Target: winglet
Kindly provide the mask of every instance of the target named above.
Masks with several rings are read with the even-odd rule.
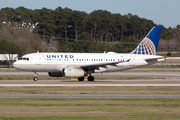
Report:
[[[132,53],[132,54],[136,54],[151,55],[155,55],[156,53],[159,41],[162,29],[162,26],[156,26],[152,28],[152,29],[147,35],[136,48]]]

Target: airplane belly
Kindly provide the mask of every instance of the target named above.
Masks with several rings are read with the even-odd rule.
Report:
[[[35,65],[34,68],[37,72],[57,72],[56,67],[58,65],[50,65],[43,64],[39,65]]]
[[[35,72],[33,71],[38,72],[57,72],[56,68],[55,70],[56,66],[57,65],[48,65],[43,64],[39,65],[20,65],[19,70],[30,71],[32,71]]]
[[[46,66],[44,65],[23,65],[22,69],[26,71],[40,71],[38,72],[45,71],[46,70]]]

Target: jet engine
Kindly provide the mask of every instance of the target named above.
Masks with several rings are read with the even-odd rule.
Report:
[[[83,77],[87,75],[87,71],[86,73],[82,68],[65,68],[64,67],[63,72],[64,77]]]
[[[49,76],[54,77],[63,77],[63,76],[62,72],[48,72]]]

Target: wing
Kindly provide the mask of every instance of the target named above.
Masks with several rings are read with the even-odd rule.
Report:
[[[120,63],[129,62],[130,60],[131,59],[124,61],[118,61],[114,62],[113,60],[113,62],[109,62],[97,63],[92,64],[80,65],[81,68],[86,69],[92,69],[90,70],[95,69],[99,69],[97,68],[102,67],[106,68],[106,65],[110,65],[114,66],[112,65],[116,66],[116,64]]]

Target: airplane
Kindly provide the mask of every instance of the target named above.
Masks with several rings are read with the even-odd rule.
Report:
[[[151,29],[151,30],[135,49],[130,53],[117,53],[113,52],[95,53],[54,53],[42,52],[32,53],[24,55],[18,60],[13,63],[14,68],[25,71],[31,71],[35,73],[35,77],[33,78],[34,82],[38,80],[37,76],[38,76],[37,72],[48,72],[48,75],[52,77],[59,77],[78,78],[79,81],[84,81],[84,77],[88,75],[88,81],[94,81],[94,76],[93,78],[92,73],[96,73],[111,72],[127,70],[144,66],[151,65],[157,62],[165,60],[164,56],[160,56],[156,55],[156,53],[161,33],[162,29],[162,26],[156,26]]]

